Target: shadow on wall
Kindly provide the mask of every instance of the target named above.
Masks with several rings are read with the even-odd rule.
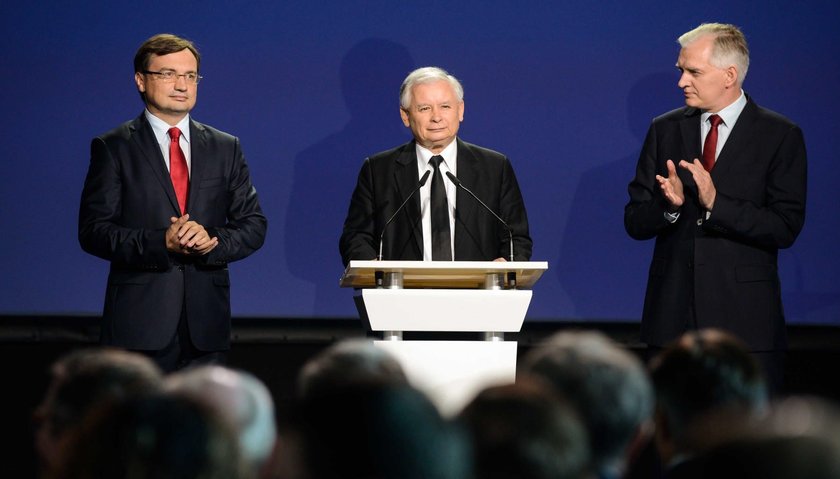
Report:
[[[670,109],[681,106],[676,104],[662,108],[663,102],[672,97],[668,93],[676,89],[677,78],[673,72],[658,72],[643,77],[630,90],[627,103],[628,121],[631,132],[638,140],[638,148],[617,159],[588,170],[582,174],[570,209],[567,225],[555,269],[558,279],[575,305],[575,316],[581,318],[607,320],[640,320],[653,243],[632,240],[625,231],[623,225],[623,211],[628,199],[627,186],[633,178],[641,147],[652,119]]]
[[[291,271],[295,276],[312,283],[316,289],[311,314],[315,316],[334,316],[347,309],[339,306],[351,300],[338,288],[338,281],[343,271],[338,244],[352,191],[364,158],[410,140],[399,118],[398,92],[404,78],[414,68],[414,61],[405,46],[388,40],[378,39],[365,39],[351,48],[342,60],[340,72],[343,95],[351,118],[343,129],[330,135],[299,153],[295,159],[294,178],[285,228],[286,258]],[[343,185],[337,189],[325,189],[325,185]]]

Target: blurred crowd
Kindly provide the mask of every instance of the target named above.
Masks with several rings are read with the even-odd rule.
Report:
[[[294,402],[284,414],[289,420],[277,421],[274,399],[265,383],[248,372],[217,365],[198,366],[165,375],[146,356],[116,349],[98,348],[73,351],[52,364],[50,386],[36,412],[36,440],[42,478],[73,478],[380,479],[475,479],[802,478],[840,478],[840,415],[835,404],[815,397],[770,397],[762,370],[740,341],[719,330],[698,330],[683,335],[644,363],[639,357],[601,333],[593,331],[560,331],[520,357],[516,383],[488,386],[453,417],[444,417],[428,397],[413,386],[398,362],[369,340],[354,339],[337,342],[308,361],[299,373]]]

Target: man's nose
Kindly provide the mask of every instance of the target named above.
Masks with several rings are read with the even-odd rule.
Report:
[[[187,83],[186,76],[184,75],[178,75],[177,77],[176,75],[175,88],[180,91],[184,91],[187,90],[188,85]]]

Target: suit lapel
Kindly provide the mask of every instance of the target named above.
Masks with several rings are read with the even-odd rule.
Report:
[[[405,145],[400,155],[396,159],[397,166],[394,172],[394,183],[397,189],[397,193],[398,203],[394,205],[394,209],[415,189],[419,181],[417,164],[416,147],[415,142],[413,141]],[[422,226],[420,208],[420,195],[416,193],[405,207],[405,213],[411,226],[411,232],[422,258],[423,242]]]
[[[454,254],[455,258],[463,257],[462,250],[465,246],[464,241],[467,237],[465,228],[475,216],[476,208],[480,208],[476,201],[459,188],[456,194],[455,229],[455,249]],[[461,140],[457,138],[457,176],[464,186],[475,192],[475,188],[481,184],[481,175],[480,160],[473,153]]]
[[[187,211],[189,212],[192,206],[196,204],[197,199],[200,190],[199,186],[204,174],[210,154],[206,138],[207,132],[203,125],[190,119],[190,133],[191,165]]]
[[[678,174],[683,183],[696,193],[696,185],[692,176],[689,171],[679,166],[680,159],[688,162],[692,162],[697,158],[701,157],[700,123],[701,111],[694,108],[687,108],[684,114],[685,116],[680,122],[681,148],[681,158],[671,158],[674,164]]]
[[[177,216],[180,211],[171,178],[153,131],[151,126],[145,118],[145,113],[143,113],[131,124],[132,135],[132,139],[150,166],[154,174],[168,198],[173,209]]]
[[[751,101],[748,96],[748,101],[733,128],[722,149],[712,170],[712,176],[713,180],[718,177],[725,176],[726,172],[731,168],[733,163],[741,156],[741,152],[748,146],[753,136],[754,126],[757,110],[755,103]]]

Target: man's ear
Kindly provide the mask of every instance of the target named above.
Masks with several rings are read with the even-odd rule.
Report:
[[[138,72],[135,72],[134,80],[138,90],[141,93],[145,93],[145,78],[142,73]]]
[[[725,70],[726,78],[726,88],[730,88],[738,86],[738,71],[736,66],[732,65]]]

